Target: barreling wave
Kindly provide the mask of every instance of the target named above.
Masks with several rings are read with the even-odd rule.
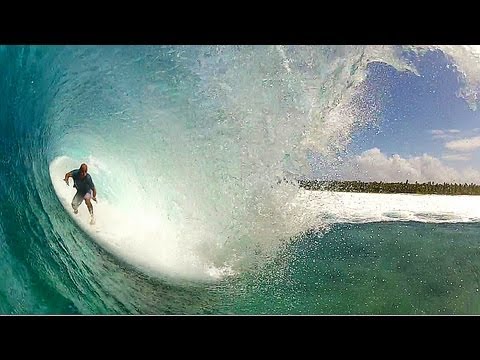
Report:
[[[324,226],[316,213],[306,211],[294,179],[310,173],[309,155],[313,152],[332,159],[348,145],[353,131],[375,119],[380,103],[366,107],[362,102],[367,65],[375,61],[387,62],[401,71],[417,71],[401,54],[406,51],[440,50],[453,60],[466,85],[459,95],[475,105],[479,79],[477,50],[471,47],[325,46],[87,46],[83,47],[43,46],[5,46],[0,48],[0,65],[3,80],[0,84],[1,173],[0,193],[5,205],[0,223],[6,233],[20,232],[26,235],[24,247],[40,238],[49,251],[39,250],[38,262],[42,263],[42,256],[57,256],[58,266],[68,268],[70,263],[83,261],[81,253],[72,253],[68,245],[89,240],[85,237],[73,241],[75,229],[81,229],[110,252],[149,273],[206,280],[244,271],[269,259],[290,239],[306,231]],[[69,207],[70,190],[62,180],[64,173],[86,161],[98,190],[99,203],[94,205],[100,227],[85,226],[81,216],[75,217]]]

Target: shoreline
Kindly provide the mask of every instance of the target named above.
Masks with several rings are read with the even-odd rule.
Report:
[[[342,181],[301,180],[300,180],[298,182],[299,186],[311,191],[330,191],[337,192],[360,193],[398,194],[421,195],[454,195],[452,196],[464,195],[475,196],[480,195],[480,185],[473,184],[441,183],[427,182],[429,183],[410,183],[407,181],[403,183],[395,182],[396,183],[380,182]]]

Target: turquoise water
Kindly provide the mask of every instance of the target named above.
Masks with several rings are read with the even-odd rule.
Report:
[[[338,225],[325,235],[313,234],[303,236],[290,245],[270,263],[248,273],[212,284],[186,283],[173,283],[148,277],[123,264],[89,242],[82,244],[88,257],[88,269],[73,265],[58,270],[53,259],[42,264],[31,260],[39,257],[34,248],[14,249],[4,244],[2,253],[1,312],[7,314],[355,314],[480,314],[480,268],[478,224],[371,223],[359,225]]]
[[[243,300],[235,303],[235,307],[240,313],[285,314],[478,314],[480,308],[479,247],[478,224],[447,224],[437,225],[417,223],[373,223],[360,225],[342,225],[323,236],[310,235],[298,240],[280,267],[273,266],[259,278],[246,280],[245,290],[239,297]]]

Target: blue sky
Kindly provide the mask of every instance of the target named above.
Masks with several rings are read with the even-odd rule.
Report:
[[[381,153],[384,158],[383,163],[397,166],[397,170],[392,169],[391,174],[395,172],[400,173],[401,178],[406,176],[401,168],[416,157],[416,170],[407,172],[412,179],[417,176],[421,180],[442,181],[442,171],[446,181],[473,181],[480,184],[480,110],[474,111],[470,109],[464,99],[458,97],[457,93],[461,85],[458,74],[442,52],[428,52],[421,57],[406,55],[418,70],[420,76],[409,72],[399,72],[387,64],[375,63],[369,65],[367,88],[374,93],[368,95],[384,99],[379,122],[356,133],[348,149],[350,155],[374,155],[378,161]],[[389,176],[383,168],[377,175]],[[373,166],[369,176],[375,178]],[[396,154],[396,162],[391,158]]]

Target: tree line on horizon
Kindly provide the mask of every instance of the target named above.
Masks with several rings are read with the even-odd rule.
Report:
[[[480,185],[472,183],[468,184],[446,183],[437,183],[433,182],[421,183],[409,183],[409,181],[401,182],[374,182],[325,180],[299,180],[299,185],[308,190],[320,190],[327,191],[350,192],[377,193],[399,193],[422,194],[460,195],[480,195]]]

